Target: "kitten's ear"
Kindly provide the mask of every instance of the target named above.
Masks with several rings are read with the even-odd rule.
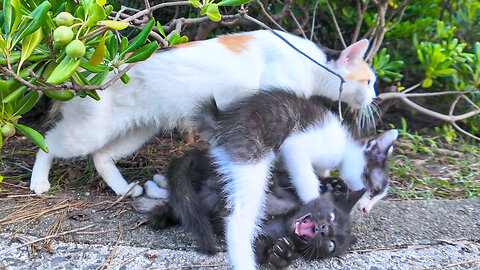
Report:
[[[345,210],[349,212],[350,212],[356,204],[362,197],[365,194],[366,190],[365,188],[357,191],[351,191],[347,192],[346,197],[346,201]]]
[[[340,55],[338,60],[336,61],[338,69],[339,68],[344,68],[348,69],[356,65],[359,61],[363,60],[363,58],[369,46],[369,42],[367,39],[363,39],[349,46],[342,51]]]
[[[393,148],[392,147],[394,142],[398,137],[398,132],[396,129],[392,129],[384,132],[378,135],[377,136],[376,141],[378,145],[380,152],[390,155]]]

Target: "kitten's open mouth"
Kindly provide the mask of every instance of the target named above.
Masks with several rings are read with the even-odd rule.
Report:
[[[294,230],[295,235],[299,237],[301,239],[307,242],[311,240],[315,235],[317,228],[315,224],[312,220],[312,218],[311,214],[308,214],[296,220],[295,221],[295,232]]]

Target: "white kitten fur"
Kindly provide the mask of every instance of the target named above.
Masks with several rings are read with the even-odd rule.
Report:
[[[169,193],[168,189],[163,188],[158,185],[157,184],[156,182],[152,181],[147,181],[145,184],[145,191],[147,196],[151,198],[158,199],[168,199],[169,197]]]
[[[218,167],[218,172],[225,176],[223,180],[225,181],[225,192],[227,195],[227,205],[233,212],[226,218],[226,232],[225,232],[230,260],[235,269],[250,270],[255,269],[255,257],[253,249],[253,242],[259,230],[260,219],[263,215],[264,209],[265,194],[268,187],[268,180],[270,176],[270,168],[274,160],[274,156],[273,152],[269,154],[261,160],[253,164],[235,164],[231,162],[228,156],[221,147],[211,148],[210,154],[214,161]]]
[[[53,158],[72,158],[93,154],[96,169],[109,186],[119,195],[125,194],[131,186],[124,179],[114,164],[114,160],[127,156],[135,151],[157,132],[161,130],[169,130],[181,123],[188,130],[191,126],[189,121],[198,103],[213,96],[220,108],[240,97],[271,87],[295,91],[302,96],[321,95],[337,101],[339,82],[338,78],[319,67],[291,48],[276,36],[267,31],[256,31],[244,34],[244,49],[237,51],[220,42],[221,38],[199,42],[157,53],[146,61],[138,63],[128,73],[132,81],[125,85],[119,80],[105,91],[99,91],[100,101],[77,97],[62,103],[60,108],[63,118],[47,133],[45,138],[49,153],[39,152],[32,173],[30,189],[37,193],[46,192],[49,188],[48,175]],[[369,42],[362,40],[344,50],[340,61],[327,63],[325,54],[311,41],[286,33],[278,32],[310,56],[346,77],[342,99],[355,108],[370,104],[375,96],[373,84],[367,85],[346,76],[357,71],[351,69],[362,59]],[[372,71],[367,66],[361,73],[373,81],[375,77]],[[132,197],[142,194],[142,188],[138,186],[131,192]]]

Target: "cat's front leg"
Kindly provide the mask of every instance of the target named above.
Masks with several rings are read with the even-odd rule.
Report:
[[[53,159],[53,153],[46,153],[40,149],[36,156],[36,160],[34,166],[32,170],[32,174],[30,182],[30,190],[34,191],[36,194],[40,194],[49,191],[50,185],[48,178],[49,173]]]
[[[320,197],[320,183],[314,171],[311,161],[308,157],[307,152],[304,148],[304,146],[298,144],[296,139],[294,138],[291,140],[287,139],[280,149],[288,172],[290,176],[292,183],[296,190],[298,195],[302,201],[302,202],[307,203],[312,200]]]

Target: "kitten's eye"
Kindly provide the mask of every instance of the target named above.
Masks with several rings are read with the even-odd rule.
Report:
[[[372,80],[367,80],[367,84],[370,85],[371,81]]]
[[[335,249],[335,243],[334,241],[330,241],[328,245],[328,250],[331,254]]]
[[[330,221],[333,222],[335,221],[336,217],[334,212],[332,211],[330,214]]]

